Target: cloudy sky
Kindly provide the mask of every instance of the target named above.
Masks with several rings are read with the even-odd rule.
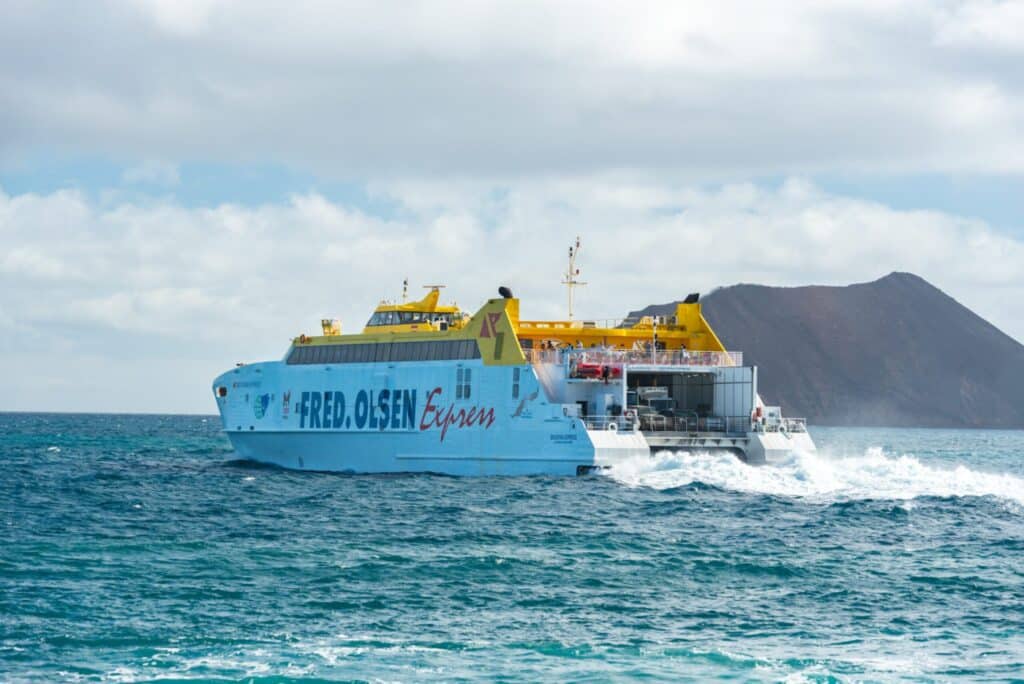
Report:
[[[237,361],[279,358],[292,335],[317,329],[321,316],[339,316],[348,331],[360,328],[379,298],[399,296],[404,276],[414,285],[443,282],[457,303],[472,311],[503,282],[514,287],[526,317],[564,316],[565,292],[558,284],[566,247],[577,233],[584,239],[579,313],[598,318],[737,282],[789,285],[867,282],[896,269],[918,273],[1016,338],[1024,333],[1024,1],[653,2],[297,2],[136,0],[78,3],[7,0],[0,16],[0,410],[214,412],[209,381]]]

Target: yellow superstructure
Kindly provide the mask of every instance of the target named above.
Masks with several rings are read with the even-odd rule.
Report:
[[[696,295],[676,305],[675,314],[670,316],[645,316],[636,320],[609,323],[583,320],[540,321],[519,319],[519,299],[509,296],[490,300],[472,317],[461,312],[456,305],[439,305],[440,286],[434,287],[421,300],[399,304],[383,302],[377,307],[361,334],[340,335],[340,325],[324,326],[325,335],[296,337],[293,341],[295,345],[354,344],[373,342],[390,342],[395,343],[434,340],[475,340],[485,364],[512,364],[525,362],[524,349],[547,349],[565,347],[577,347],[627,350],[652,349],[725,352],[725,348],[703,316]]]
[[[465,318],[456,305],[439,305],[440,292],[441,286],[429,286],[429,292],[420,300],[412,302],[394,303],[382,301],[378,306],[364,328],[363,334],[422,332],[439,331],[461,328],[465,323]]]
[[[698,302],[678,303],[674,316],[645,316],[633,321],[623,321],[616,324],[586,320],[540,321],[515,320],[517,335],[521,341],[530,341],[526,346],[536,347],[540,345],[598,347],[629,350],[652,347],[668,350],[714,351],[725,352],[725,348],[703,316]]]

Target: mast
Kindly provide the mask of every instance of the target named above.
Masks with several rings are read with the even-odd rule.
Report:
[[[575,246],[570,246],[568,256],[568,265],[565,278],[561,283],[568,287],[568,316],[569,320],[573,320],[574,291],[574,287],[586,285],[587,284],[576,279],[580,274],[580,270],[575,265],[575,260],[581,246],[580,236],[576,236]]]

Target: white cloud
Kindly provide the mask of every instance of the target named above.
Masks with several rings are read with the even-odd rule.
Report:
[[[1018,53],[1024,51],[1024,41],[1021,36],[1024,31],[1024,3],[1019,0],[981,0],[976,2],[954,3],[952,7],[947,8],[939,14],[935,39],[937,43],[968,47],[983,51],[1002,50]]]
[[[1018,76],[1022,3],[980,0],[934,3],[921,0],[679,3],[668,0],[631,3],[549,2],[329,2],[306,0],[293,3],[138,0],[72,6],[35,3],[6,8],[0,40],[0,161],[43,148],[132,159],[196,159],[232,162],[268,161],[347,180],[443,174],[585,173],[623,168],[670,169],[698,180],[841,171],[1024,172],[1024,84]]]
[[[993,231],[985,222],[931,211],[898,211],[878,203],[829,194],[804,180],[792,179],[775,189],[742,184],[705,190],[643,174],[599,175],[488,182],[409,182],[375,186],[372,193],[396,206],[395,219],[382,219],[314,194],[294,196],[288,203],[191,209],[168,202],[103,206],[74,191],[0,197],[0,328],[13,333],[0,338],[0,371],[8,388],[2,408],[211,411],[207,385],[215,374],[237,361],[280,357],[290,336],[316,329],[322,316],[341,316],[345,331],[357,331],[381,297],[396,297],[407,275],[413,285],[446,281],[449,295],[470,311],[508,283],[521,298],[524,318],[563,317],[565,294],[559,283],[566,247],[578,231],[584,239],[580,260],[587,286],[577,293],[578,312],[589,318],[614,317],[636,307],[735,282],[756,282],[775,285],[840,284],[873,279],[895,269],[917,272],[1019,339],[1024,338],[1024,243]],[[103,393],[68,392],[66,388],[94,386],[102,374]]]

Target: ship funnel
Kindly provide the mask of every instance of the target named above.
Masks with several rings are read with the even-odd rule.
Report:
[[[504,285],[499,287],[498,291],[500,296],[506,299],[510,299],[513,298],[513,294],[510,288]]]
[[[694,304],[698,302],[699,298],[699,293],[692,293],[687,296],[683,302],[685,304]]]

